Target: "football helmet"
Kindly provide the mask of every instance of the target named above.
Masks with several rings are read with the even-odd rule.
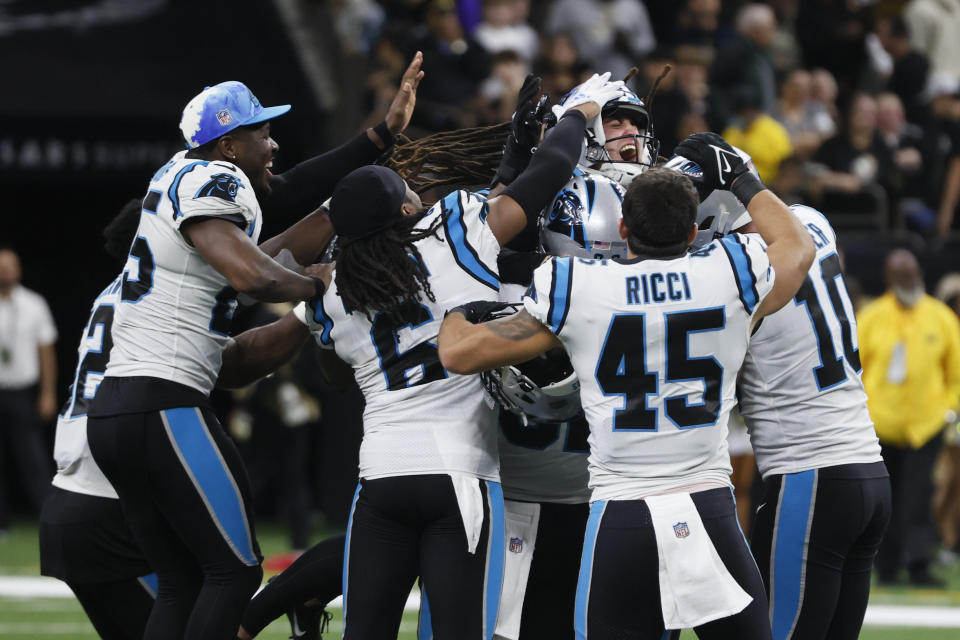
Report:
[[[703,172],[700,166],[683,156],[675,155],[668,160],[664,167],[687,175],[693,182],[700,198],[696,221],[699,228],[690,249],[698,249],[742,226],[748,224],[752,219],[743,204],[730,191],[720,190],[707,191],[703,186]],[[759,175],[748,153],[734,146],[735,151],[741,156],[751,172],[759,178]]]
[[[548,422],[564,422],[577,416],[581,410],[579,390],[580,384],[568,356],[563,348],[555,348],[526,362],[482,372],[481,379],[486,390],[503,408],[517,415],[524,424]],[[523,306],[515,303],[502,310],[487,315],[483,320],[487,321],[514,314]]]
[[[541,242],[547,254],[559,256],[572,256],[593,259],[605,259],[617,257],[626,257],[626,241],[620,237],[618,228],[625,189],[620,183],[600,173],[578,167],[566,185],[555,197],[542,216]]]
[[[638,175],[650,168],[657,162],[659,153],[659,143],[654,134],[649,112],[642,100],[626,86],[621,86],[615,98],[605,103],[601,110],[600,117],[588,122],[585,133],[586,143],[579,164],[584,167],[588,167],[626,186]],[[614,117],[629,118],[638,129],[638,134],[619,136],[607,139],[602,126],[602,121]],[[633,159],[616,161],[612,160],[605,145],[609,143],[632,138],[631,143],[621,148],[621,153],[632,153]],[[558,104],[562,106],[567,95]]]

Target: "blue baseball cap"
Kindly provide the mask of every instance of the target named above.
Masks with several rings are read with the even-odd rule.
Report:
[[[195,148],[219,137],[238,127],[267,121],[286,113],[291,109],[290,105],[263,107],[259,101],[243,83],[236,81],[228,81],[206,88],[189,102],[184,109],[180,124],[180,128],[188,148]]]

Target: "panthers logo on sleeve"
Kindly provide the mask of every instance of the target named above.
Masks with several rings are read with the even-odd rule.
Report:
[[[194,197],[195,199],[210,196],[217,197],[230,202],[236,202],[236,198],[240,189],[245,187],[237,176],[225,173],[219,173],[212,176],[210,180],[200,187]]]

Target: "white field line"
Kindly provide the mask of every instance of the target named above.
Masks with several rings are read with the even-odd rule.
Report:
[[[871,605],[867,608],[864,624],[870,626],[903,627],[960,628],[960,607],[931,606],[879,605]],[[64,582],[51,578],[30,576],[0,577],[0,597],[13,598],[70,598],[73,594]],[[415,589],[410,595],[404,609],[408,611],[417,611],[420,605],[420,593]],[[0,634],[20,632],[9,627],[20,625],[0,623]],[[338,598],[328,605],[334,609],[342,606],[342,598]],[[62,625],[65,629],[76,623],[51,623],[49,626],[58,628]],[[75,631],[63,631],[59,633],[72,633]]]

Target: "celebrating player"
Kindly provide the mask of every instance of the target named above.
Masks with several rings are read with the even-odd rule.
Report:
[[[174,157],[154,175],[144,201],[139,228],[122,281],[113,327],[113,351],[103,381],[88,411],[88,435],[92,454],[116,490],[134,535],[160,580],[157,599],[144,638],[234,638],[243,608],[263,576],[250,510],[249,488],[241,460],[210,408],[209,393],[216,379],[238,292],[266,301],[298,300],[314,296],[323,286],[317,278],[299,275],[269,258],[289,243],[300,263],[313,260],[296,254],[310,251],[313,237],[329,223],[317,213],[295,233],[284,234],[261,249],[255,245],[263,224],[258,199],[297,202],[305,192],[317,203],[327,196],[327,168],[369,163],[410,119],[420,74],[420,54],[416,55],[386,122],[364,133],[342,147],[274,177],[270,170],[278,147],[270,136],[270,120],[286,112],[290,106],[264,108],[248,89],[238,81],[207,88],[187,104],[180,125],[189,150]]]
[[[710,187],[731,189],[748,207],[769,247],[750,237],[734,235],[689,255],[686,250],[696,233],[697,195],[688,179],[669,170],[653,170],[634,179],[624,199],[620,235],[629,243],[627,260],[555,258],[538,268],[523,312],[478,326],[470,322],[487,304],[466,305],[447,315],[438,338],[441,361],[451,372],[468,373],[525,361],[556,346],[565,345],[581,382],[581,396],[590,427],[590,481],[593,499],[582,559],[575,620],[578,638],[660,637],[664,629],[694,627],[701,638],[770,638],[765,596],[759,574],[738,526],[730,486],[724,427],[734,400],[735,373],[742,363],[753,323],[786,303],[796,292],[813,258],[813,243],[782,202],[765,189],[726,142],[713,134],[696,134],[680,145],[701,166]]]
[[[503,527],[493,414],[485,405],[479,378],[451,375],[440,365],[434,341],[444,310],[475,298],[495,299],[500,285],[496,264],[498,250],[544,208],[572,171],[580,152],[585,118],[596,116],[618,85],[596,76],[580,87],[569,111],[542,142],[523,174],[499,195],[490,196],[455,190],[421,217],[419,199],[395,172],[377,167],[359,169],[340,182],[331,201],[331,219],[341,241],[334,282],[322,298],[305,309],[320,344],[336,350],[336,358],[350,365],[365,396],[364,437],[360,453],[360,482],[351,513],[344,567],[345,638],[394,638],[405,600],[414,579],[420,575],[429,605],[430,625],[437,635],[461,638],[491,638],[502,576]]]

